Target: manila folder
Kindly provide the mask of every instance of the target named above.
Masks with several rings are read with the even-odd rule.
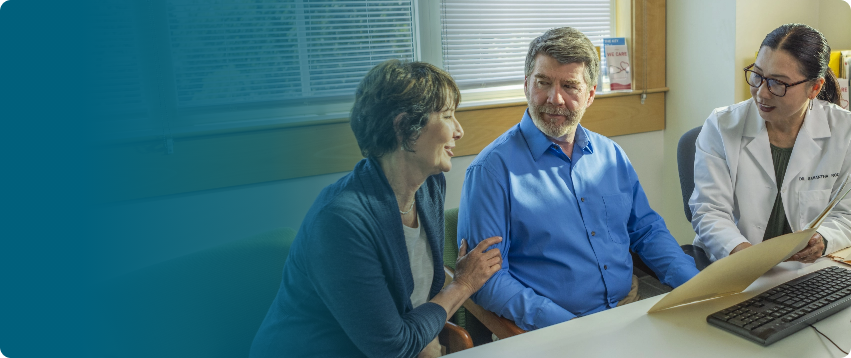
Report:
[[[670,292],[652,307],[647,313],[651,313],[678,306],[698,301],[740,293],[761,276],[779,263],[787,259],[804,248],[812,235],[816,232],[816,227],[805,230],[776,237],[745,249],[719,260],[708,266],[687,282]]]

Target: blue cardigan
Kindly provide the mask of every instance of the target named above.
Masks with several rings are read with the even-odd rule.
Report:
[[[414,309],[410,300],[414,287],[398,206],[393,192],[378,162],[372,158],[359,161],[352,172],[322,191],[307,214],[292,246],[284,268],[281,287],[253,342],[250,358],[293,357],[414,357],[440,332],[447,317],[442,306],[428,302]],[[442,264],[444,229],[443,211],[445,191],[445,179],[442,173],[428,178],[416,194],[417,210],[432,249],[434,273],[429,299],[438,294],[444,283]]]

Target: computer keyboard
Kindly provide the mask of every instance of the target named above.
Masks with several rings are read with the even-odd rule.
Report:
[[[777,286],[753,298],[707,316],[707,323],[765,346],[769,345],[827,317],[851,305],[851,270],[832,266],[802,276]]]

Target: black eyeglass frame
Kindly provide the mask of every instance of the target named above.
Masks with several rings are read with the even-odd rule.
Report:
[[[770,93],[774,95],[779,97],[783,97],[788,92],[788,88],[794,86],[810,81],[810,79],[806,79],[792,84],[788,84],[780,80],[775,79],[766,77],[755,72],[751,70],[755,65],[755,63],[748,66],[743,69],[745,73],[746,79],[746,83],[755,88],[759,88],[762,84],[770,80],[785,86],[783,95],[778,94],[771,90],[771,85],[767,83],[767,88]],[[750,73],[760,77],[762,79],[759,84],[755,86],[749,82]]]

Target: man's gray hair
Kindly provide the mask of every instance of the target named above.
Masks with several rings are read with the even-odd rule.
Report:
[[[544,53],[552,57],[562,64],[575,63],[583,63],[585,66],[585,81],[589,88],[593,87],[597,82],[600,71],[600,60],[594,45],[591,42],[582,32],[570,27],[564,27],[551,29],[535,39],[530,43],[525,63],[525,76],[528,77],[532,74],[534,68],[536,56],[540,53]]]

